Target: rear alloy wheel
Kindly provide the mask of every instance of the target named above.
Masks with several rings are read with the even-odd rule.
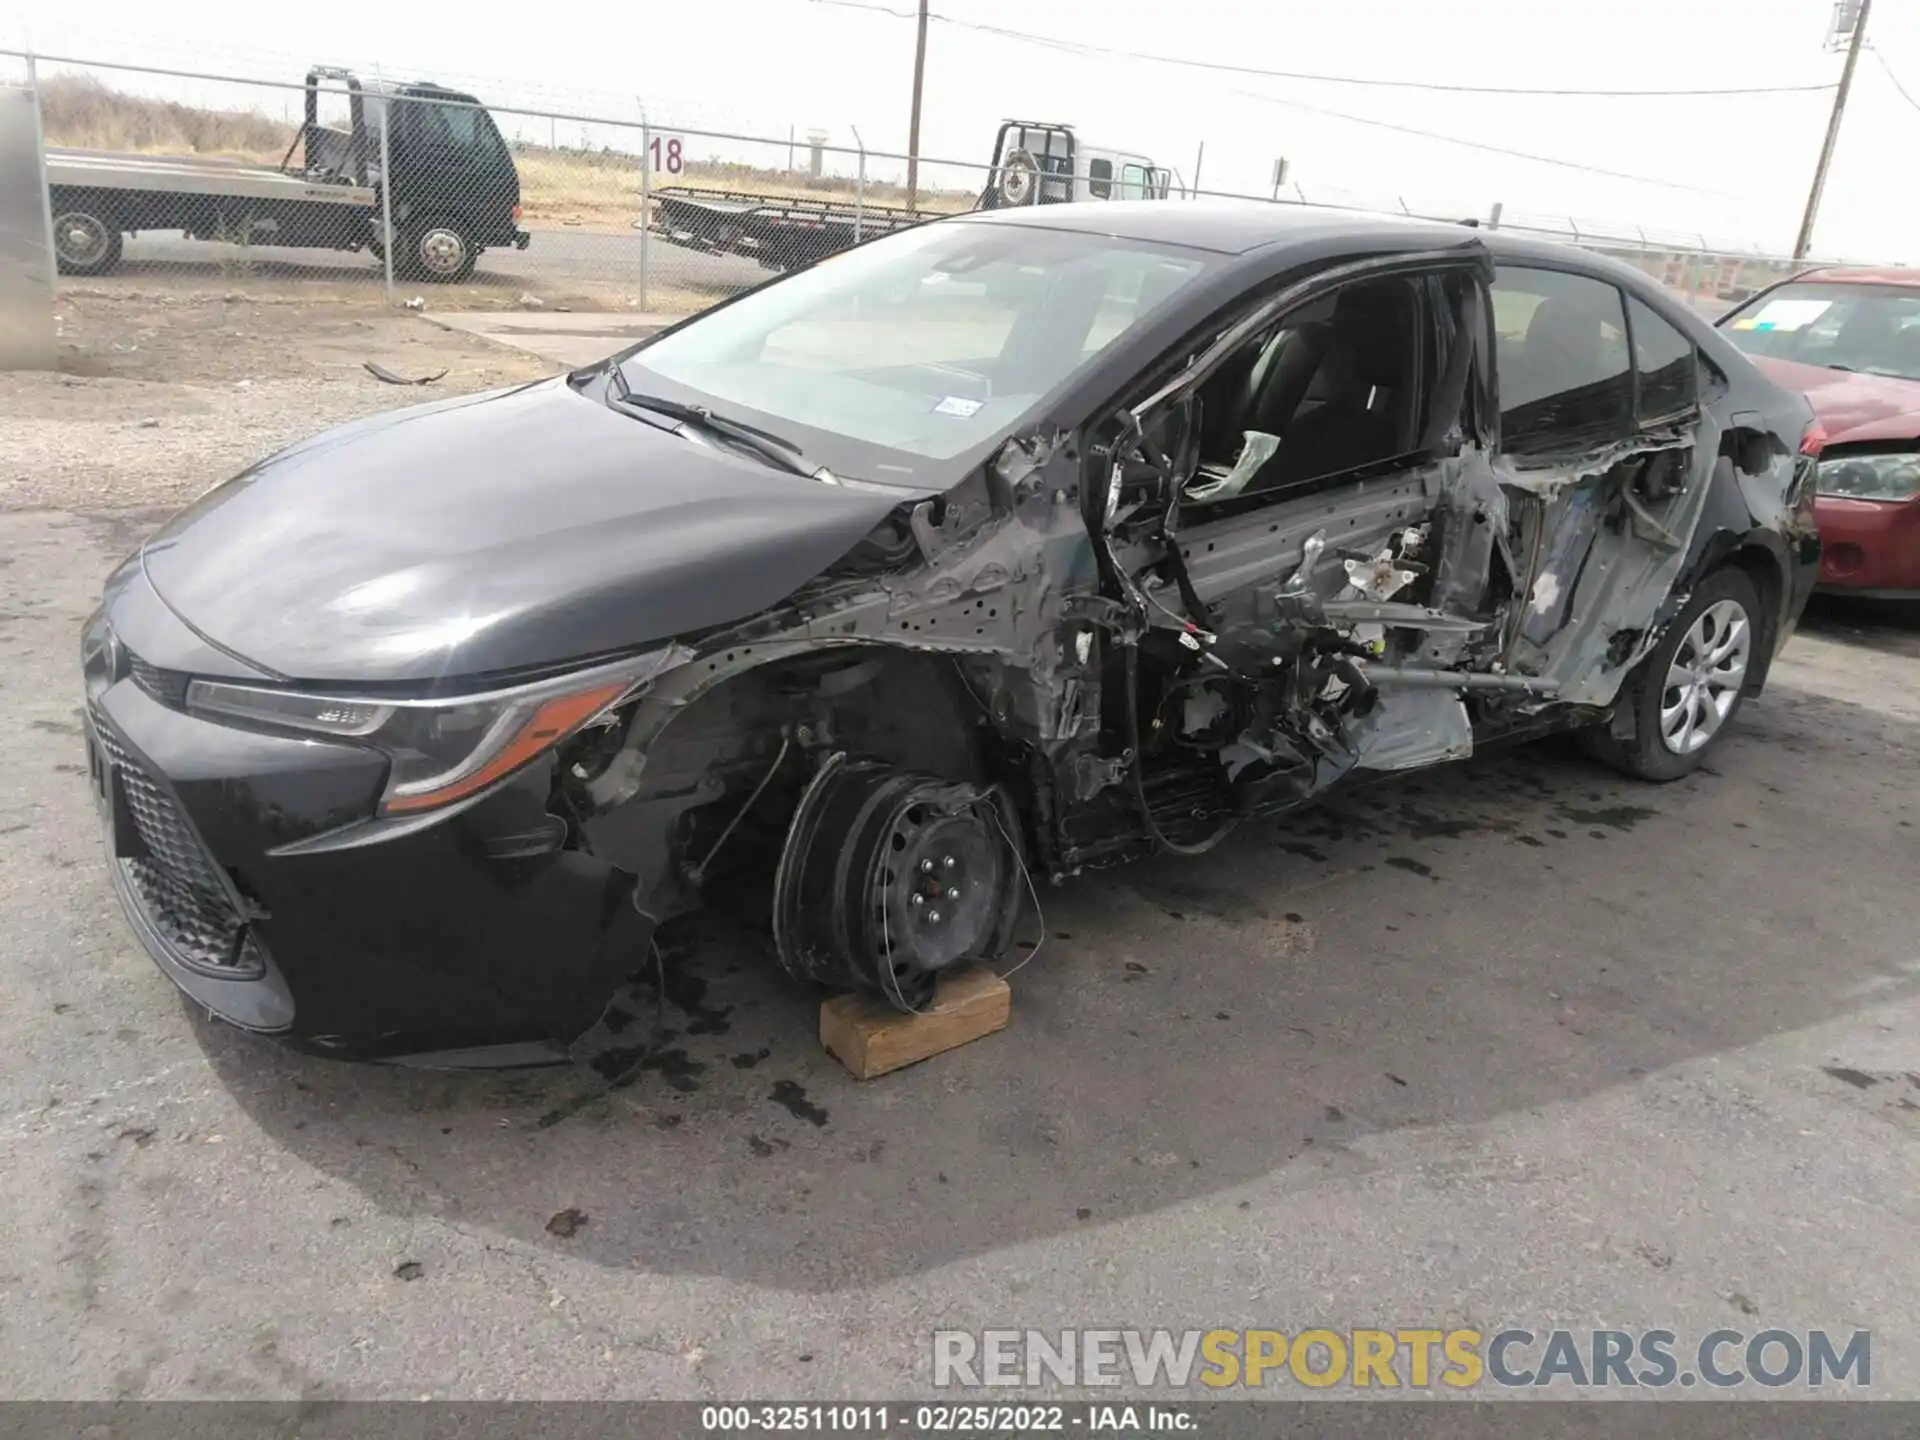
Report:
[[[408,235],[404,251],[412,277],[435,283],[458,283],[473,274],[479,251],[459,223],[443,219],[433,219],[412,229]]]
[[[112,221],[98,211],[70,209],[54,215],[52,228],[58,268],[62,274],[91,276],[107,273],[117,266],[122,256],[123,235]]]
[[[1739,701],[1751,648],[1752,622],[1747,611],[1735,600],[1717,601],[1701,613],[1688,630],[1670,665],[1661,697],[1660,726],[1663,744],[1674,754],[1688,755],[1710,743]]]
[[[1737,712],[1757,648],[1759,604],[1753,584],[1740,570],[1726,567],[1708,576],[1678,615],[1664,637],[1622,689],[1612,722],[1585,733],[1589,749],[1600,759],[1640,778],[1661,782],[1678,779],[1694,769]]]

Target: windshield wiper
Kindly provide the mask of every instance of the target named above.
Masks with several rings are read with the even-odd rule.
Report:
[[[812,477],[815,472],[803,463],[801,448],[785,438],[738,420],[715,414],[709,407],[633,392],[619,366],[610,367],[615,403],[652,412],[721,438],[754,454],[770,465],[790,473]]]

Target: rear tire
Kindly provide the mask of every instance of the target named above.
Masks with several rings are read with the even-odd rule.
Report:
[[[119,265],[123,252],[123,235],[112,217],[102,209],[80,205],[59,207],[53,219],[53,235],[58,269],[61,274],[87,276],[105,275]]]
[[[447,217],[430,217],[411,225],[403,232],[401,248],[395,254],[396,271],[412,279],[433,283],[459,283],[470,277],[477,262],[479,250],[464,223]]]
[[[1611,721],[1581,733],[1584,745],[1595,758],[1638,778],[1659,783],[1680,779],[1695,769],[1728,728],[1739,709],[1748,672],[1759,661],[1758,645],[1763,635],[1758,597],[1752,581],[1736,567],[1712,572],[1695,591],[1658,644],[1623,686]]]

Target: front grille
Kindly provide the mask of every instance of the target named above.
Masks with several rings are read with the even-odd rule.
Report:
[[[126,802],[126,814],[146,854],[137,858],[116,858],[130,891],[171,958],[190,969],[231,979],[255,978],[264,973],[265,959],[210,856],[179,808],[104,723],[95,723],[100,742],[113,763],[116,782]]]
[[[129,672],[136,685],[155,699],[174,708],[183,707],[190,677],[184,673],[160,668],[129,652],[128,659]]]

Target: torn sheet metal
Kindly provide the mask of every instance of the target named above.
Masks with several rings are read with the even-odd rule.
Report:
[[[1554,575],[1552,609],[1562,622],[1542,639],[1529,618],[1511,656],[1514,668],[1555,682],[1559,701],[1596,706],[1611,703],[1628,674],[1658,639],[1654,617],[1680,576],[1711,490],[1722,430],[1710,413],[1703,413],[1691,436],[1613,447],[1613,462],[1602,470],[1588,464],[1568,482],[1591,486],[1588,547],[1582,555],[1535,573]],[[1663,451],[1687,451],[1684,482],[1656,501],[1625,491],[1637,478],[1632,459]],[[1608,643],[1616,633],[1636,636],[1636,643],[1623,650]],[[1616,506],[1620,524],[1605,519]],[[1542,593],[1529,589],[1537,608]]]
[[[1472,725],[1464,703],[1457,694],[1438,689],[1403,689],[1383,696],[1382,703],[1371,720],[1371,732],[1362,745],[1359,768],[1375,771],[1396,771],[1467,758],[1473,753]]]
[[[1514,490],[1550,499],[1569,486],[1610,471],[1623,460],[1656,451],[1685,449],[1695,444],[1695,437],[1687,432],[1661,437],[1637,435],[1594,451],[1571,463],[1525,463],[1505,456],[1500,463],[1500,482]]]

